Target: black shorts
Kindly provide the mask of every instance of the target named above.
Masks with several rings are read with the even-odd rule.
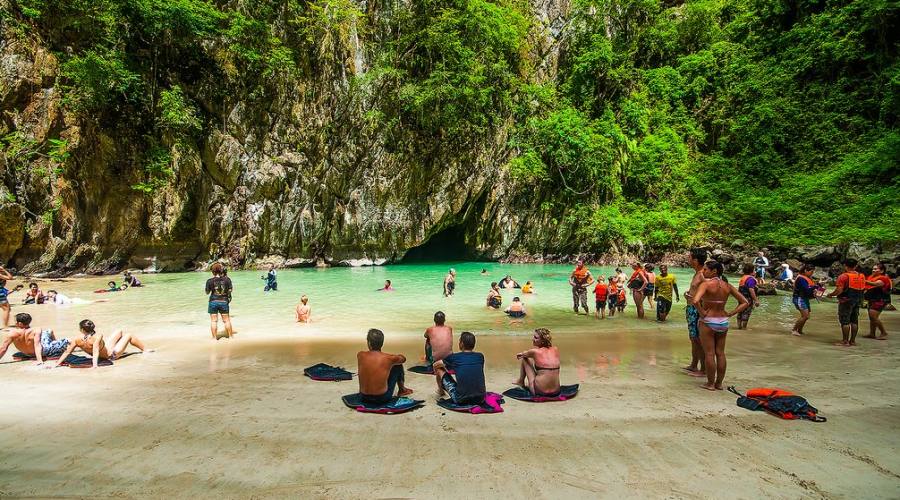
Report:
[[[607,299],[605,298],[603,299],[596,299],[595,302],[595,306],[597,310],[600,310],[605,308]]]
[[[853,324],[858,324],[860,301],[856,298],[848,298],[838,304],[838,315],[839,321],[842,326]]]
[[[453,377],[449,373],[445,373],[441,379],[441,385],[450,397],[453,402],[457,404],[480,404],[484,402],[484,395],[468,396],[462,396],[457,393],[457,383]]]

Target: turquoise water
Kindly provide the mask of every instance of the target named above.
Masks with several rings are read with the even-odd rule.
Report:
[[[673,330],[684,331],[684,301],[675,304],[667,324],[637,320],[631,296],[624,315],[602,321],[573,314],[570,288],[567,283],[572,265],[533,265],[472,262],[468,263],[415,264],[357,268],[287,269],[278,271],[278,292],[263,292],[263,271],[233,271],[229,273],[235,287],[232,305],[234,327],[242,334],[260,332],[289,335],[299,333],[315,335],[360,335],[370,328],[380,328],[388,334],[419,334],[430,325],[434,311],[444,310],[448,322],[458,331],[467,330],[490,335],[526,335],[539,326],[550,328],[554,333],[581,334],[609,331]],[[209,320],[206,310],[205,280],[211,275],[199,273],[139,275],[146,287],[117,293],[95,294],[91,290],[103,287],[110,277],[96,277],[59,282],[39,282],[44,290],[54,288],[68,295],[90,300],[104,299],[108,302],[59,307],[17,306],[14,311],[26,310],[59,329],[72,330],[79,320],[90,317],[101,327],[124,326],[146,334],[207,335]],[[490,310],[484,306],[490,283],[502,279],[508,273],[521,284],[530,279],[535,285],[536,294],[524,295],[518,290],[502,290],[504,308],[518,295],[526,304],[529,314],[524,320],[513,321],[500,311]],[[787,297],[763,298],[763,306],[754,313],[753,325],[787,329],[795,317]],[[312,309],[312,324],[305,325],[294,323],[294,309],[302,294],[309,295]],[[448,299],[442,296],[442,280],[452,265],[457,271],[457,293]],[[682,294],[692,275],[691,269],[674,269]],[[614,267],[591,267],[592,274],[610,276]],[[378,292],[386,279],[392,279],[396,292]],[[655,311],[647,309],[647,316],[655,319]],[[589,292],[588,298],[593,313],[593,295]],[[480,275],[481,269],[487,269],[488,275]]]

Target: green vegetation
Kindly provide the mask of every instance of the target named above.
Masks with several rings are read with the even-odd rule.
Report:
[[[17,0],[18,11],[0,18],[39,33],[61,59],[60,86],[67,106],[119,131],[117,138],[129,144],[131,187],[151,195],[176,175],[175,148],[197,142],[235,103],[244,102],[269,112],[293,80],[335,80],[350,75],[340,99],[364,102],[363,121],[388,154],[399,156],[408,170],[398,174],[413,189],[447,165],[474,170],[492,162],[499,182],[511,182],[516,208],[541,230],[542,240],[524,242],[535,251],[666,250],[701,243],[740,240],[775,246],[899,240],[896,223],[900,218],[900,133],[896,130],[900,101],[900,64],[897,59],[900,8],[893,0],[574,0],[563,22],[544,28],[527,0],[426,0],[380,3],[364,12],[353,0]],[[4,155],[20,162],[41,154],[53,156],[58,144],[31,145],[24,136],[8,135],[3,140]],[[355,39],[365,39],[367,74],[353,78]],[[547,40],[550,30],[561,43],[556,67]]]

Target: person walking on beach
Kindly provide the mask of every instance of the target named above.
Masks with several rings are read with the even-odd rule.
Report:
[[[452,327],[445,325],[446,320],[445,315],[442,311],[437,311],[433,316],[434,325],[426,329],[424,334],[425,340],[425,346],[424,348],[427,365],[432,365],[437,361],[445,358],[453,352],[452,348],[453,332]]]
[[[676,301],[680,301],[677,283],[675,276],[668,273],[668,266],[665,264],[660,264],[660,275],[656,277],[655,286],[655,292],[657,307],[656,306],[657,321],[662,322],[666,321],[672,305],[673,299],[673,294]]]
[[[714,260],[706,261],[702,270],[705,281],[701,283],[692,299],[693,305],[697,308],[700,318],[699,326],[701,333],[701,340],[705,358],[705,368],[707,383],[701,387],[710,390],[722,390],[727,366],[725,347],[730,317],[738,314],[749,306],[748,300],[732,285],[722,280],[724,269],[722,264]],[[731,312],[726,312],[725,306],[730,295],[738,300],[738,306]]]
[[[633,272],[628,281],[628,288],[632,290],[633,298],[634,299],[638,318],[643,320],[644,316],[644,311],[643,307],[644,293],[647,287],[648,279],[649,279],[643,267],[640,263],[634,263],[632,266]]]
[[[688,331],[692,349],[692,360],[690,365],[684,369],[692,376],[702,376],[706,373],[705,366],[705,358],[703,348],[700,340],[699,321],[699,312],[694,304],[693,297],[701,283],[704,282],[703,267],[707,259],[707,254],[706,250],[699,248],[692,248],[689,253],[689,262],[691,267],[695,270],[695,274],[692,279],[688,290],[684,295],[688,303],[685,309],[685,313]]]
[[[746,329],[751,315],[754,308],[759,306],[759,302],[757,294],[757,280],[754,274],[754,265],[749,263],[744,265],[742,269],[743,275],[739,282],[738,290],[748,301],[750,306],[743,310],[738,316],[738,329],[742,330]]]
[[[858,331],[858,322],[859,310],[866,284],[865,275],[857,271],[858,261],[852,257],[844,260],[844,272],[836,279],[836,289],[826,296],[831,297],[838,297],[838,317],[842,333],[842,341],[834,343],[837,346],[847,347],[856,345],[855,341]]]
[[[537,328],[533,336],[533,348],[519,353],[515,356],[520,362],[520,374],[514,385],[526,388],[535,396],[556,397],[560,392],[560,380],[559,376],[560,364],[560,357],[558,349],[552,345],[552,337],[550,331],[545,328]]]
[[[444,297],[448,297],[453,295],[455,290],[455,282],[456,272],[454,268],[450,268],[448,273],[444,280],[443,285],[443,293]]]
[[[795,323],[791,333],[795,336],[800,336],[804,334],[803,327],[810,317],[811,313],[811,301],[816,295],[817,288],[815,283],[812,278],[815,267],[808,264],[801,269],[801,273],[794,282],[792,298],[792,302],[799,313],[800,317]]]
[[[225,268],[221,263],[217,262],[211,266],[211,271],[214,276],[206,281],[205,292],[209,295],[208,312],[211,322],[211,334],[214,340],[218,340],[218,320],[220,316],[224,325],[227,338],[232,338],[233,332],[232,325],[230,319],[230,303],[232,295],[233,287],[231,280],[225,274]]]
[[[583,260],[579,259],[576,263],[576,266],[569,278],[569,283],[572,288],[573,305],[574,313],[579,314],[579,304],[583,309],[585,314],[589,315],[589,310],[587,302],[587,287],[594,282],[592,275],[585,265]]]
[[[755,267],[756,275],[764,284],[765,278],[766,271],[769,266],[769,260],[765,256],[764,251],[759,251],[757,256],[754,260],[753,263]]]
[[[385,353],[381,351],[384,341],[384,333],[377,329],[369,329],[367,336],[367,351],[361,351],[357,353],[359,391],[363,402],[370,404],[387,404],[394,398],[394,388],[398,389],[397,396],[406,396],[414,392],[405,386],[405,381],[403,365],[406,361],[405,356]]]
[[[11,311],[11,310],[8,298],[10,292],[6,287],[7,281],[13,280],[13,275],[7,271],[4,267],[0,266],[0,329],[7,328]]]
[[[866,286],[865,297],[869,304],[868,312],[870,332],[866,337],[881,340],[887,340],[887,333],[884,325],[880,318],[881,313],[891,301],[890,293],[892,286],[892,282],[885,272],[885,265],[882,263],[877,263],[873,268],[872,274],[866,279]],[[881,330],[881,336],[876,336],[877,330]]]

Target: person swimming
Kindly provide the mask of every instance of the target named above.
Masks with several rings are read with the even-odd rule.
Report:
[[[132,272],[125,270],[123,276],[123,283],[129,287],[141,287],[142,283],[134,276],[130,273]]]
[[[525,317],[527,313],[525,309],[525,304],[521,302],[520,298],[516,296],[513,299],[511,304],[505,311],[506,314],[513,318],[520,318]]]
[[[525,285],[522,286],[521,290],[523,294],[530,294],[534,293],[534,286],[531,281],[526,281]]]
[[[392,283],[390,279],[386,280],[385,281],[383,288],[376,290],[379,291],[392,291],[396,290],[392,287]]]
[[[725,267],[714,259],[705,262],[702,272],[706,281],[700,284],[696,292],[691,298],[693,305],[697,308],[700,318],[699,326],[700,332],[700,340],[704,351],[707,382],[702,387],[708,390],[722,390],[727,364],[725,352],[725,346],[730,317],[738,314],[749,306],[748,300],[732,285],[721,280]],[[732,312],[726,312],[725,306],[729,296],[733,297],[738,300],[738,305]]]
[[[560,381],[559,377],[560,363],[560,357],[558,349],[552,345],[552,337],[550,331],[545,328],[539,328],[534,331],[533,340],[533,348],[519,353],[515,356],[520,362],[520,372],[519,377],[513,384],[528,389],[533,395],[551,397],[558,396],[560,391]]]

